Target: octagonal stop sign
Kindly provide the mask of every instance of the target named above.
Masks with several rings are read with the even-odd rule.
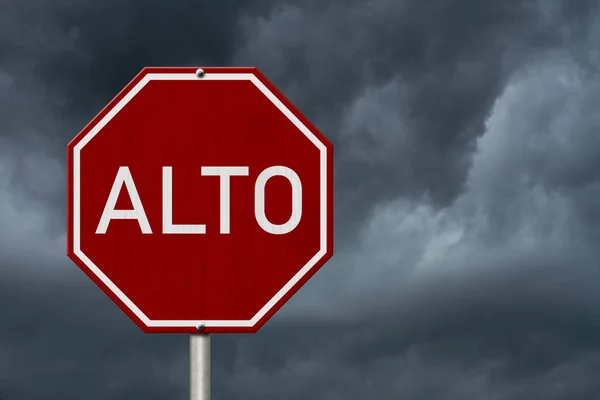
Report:
[[[204,332],[254,332],[331,257],[333,250],[333,197],[332,146],[322,134],[294,108],[256,68],[145,68],[68,145],[68,256],[93,280],[146,332],[197,332],[197,325],[204,324]]]

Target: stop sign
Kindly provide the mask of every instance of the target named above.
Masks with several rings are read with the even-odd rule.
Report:
[[[256,332],[333,254],[333,149],[331,144],[256,68],[145,68],[68,144],[68,211],[67,250],[70,258],[146,332],[196,332],[199,325],[204,326],[203,332]]]

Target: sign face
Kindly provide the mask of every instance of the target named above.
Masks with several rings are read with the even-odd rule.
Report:
[[[206,68],[202,71],[195,68],[145,68],[68,145],[68,210],[67,249],[69,257],[146,332],[198,332],[198,325],[204,326],[203,332],[255,332],[333,255],[333,147],[256,68]]]

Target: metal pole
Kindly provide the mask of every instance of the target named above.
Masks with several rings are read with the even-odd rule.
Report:
[[[190,337],[190,400],[210,400],[210,367],[211,363],[210,344],[210,336],[207,334],[192,334]]]

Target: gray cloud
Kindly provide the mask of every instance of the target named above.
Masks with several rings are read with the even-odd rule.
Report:
[[[187,337],[142,334],[64,255],[64,145],[143,65],[255,64],[336,144],[337,255],[259,334],[251,336],[222,335],[214,338],[214,398],[352,398],[474,399],[590,399],[600,394],[593,371],[598,367],[598,271],[599,123],[596,113],[600,99],[598,9],[594,1],[421,2],[380,0],[376,1],[281,3],[191,3],[76,2],[42,3],[4,2],[0,11],[0,398],[159,398],[187,396]]]
[[[339,188],[338,214],[342,215],[340,230],[347,230],[350,223],[360,223],[365,212],[376,203],[400,196],[419,198],[426,196],[437,205],[446,205],[460,193],[477,137],[483,133],[485,118],[508,77],[519,64],[561,41],[561,36],[555,27],[563,14],[541,13],[529,2],[462,2],[451,5],[445,2],[428,2],[426,6],[416,2],[372,1],[344,3],[330,2],[324,7],[283,6],[274,8],[268,16],[242,19],[243,39],[236,61],[259,65],[333,139],[337,149],[337,180]],[[573,12],[568,18],[576,19],[578,15]]]
[[[177,396],[184,398],[187,382],[187,343],[184,337],[152,336],[140,335],[137,327],[90,282],[78,271],[58,276],[41,270],[37,276],[4,259],[0,284],[0,344],[0,395],[4,398],[74,398],[85,396],[93,399],[116,398],[164,398]],[[49,267],[48,262],[37,268]]]

